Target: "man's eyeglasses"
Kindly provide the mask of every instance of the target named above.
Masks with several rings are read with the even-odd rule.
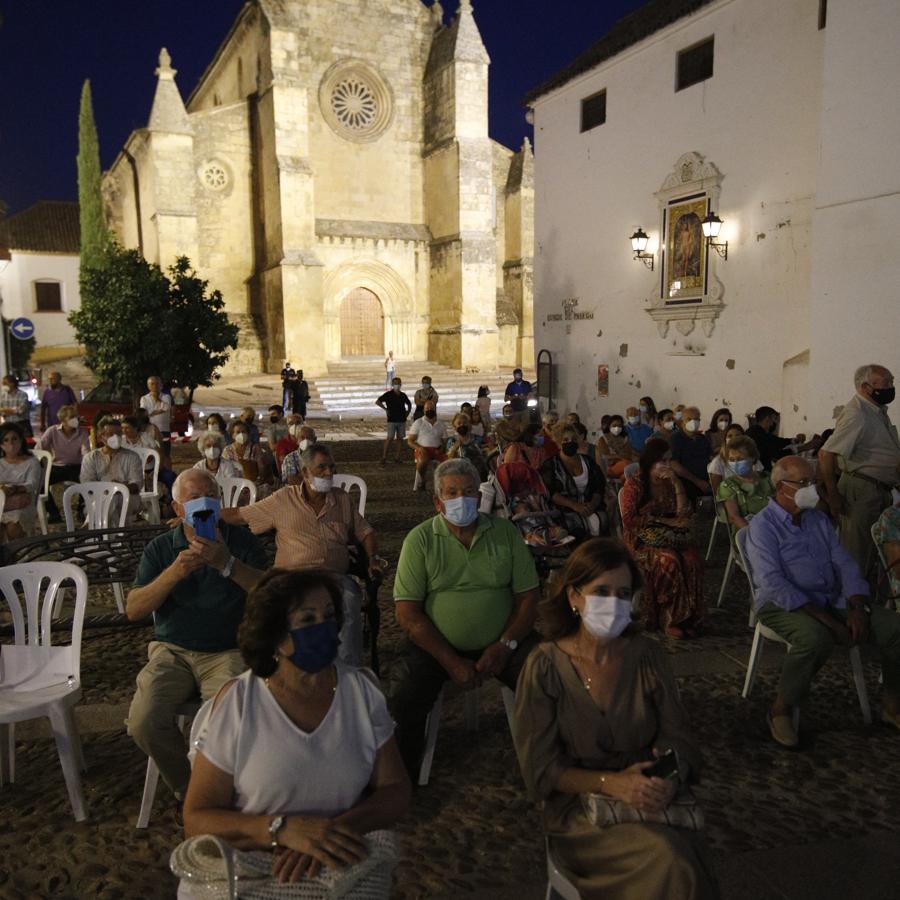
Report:
[[[790,479],[782,479],[783,482],[800,486],[800,487],[815,486],[819,484],[819,480],[814,478],[812,479],[792,480]]]

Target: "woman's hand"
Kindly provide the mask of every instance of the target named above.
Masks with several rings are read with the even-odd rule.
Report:
[[[309,857],[321,864],[334,868],[342,868],[359,863],[368,855],[368,849],[363,837],[349,826],[337,824],[332,819],[300,816],[288,816],[285,826],[279,834],[279,839],[283,847]]]
[[[643,770],[651,766],[654,762],[639,762],[620,772],[606,777],[606,792],[616,799],[623,800],[638,809],[650,812],[659,812],[665,809],[674,797],[676,786],[673,781],[656,777],[648,777],[643,774]]]
[[[285,848],[280,847],[275,851],[273,863],[273,874],[278,881],[284,883],[288,882],[293,883],[297,882],[304,878],[315,878],[321,870],[321,862],[307,854]]]

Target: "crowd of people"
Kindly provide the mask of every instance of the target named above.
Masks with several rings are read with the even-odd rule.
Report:
[[[533,415],[534,388],[516,369],[499,416],[492,418],[490,389],[440,417],[438,392],[426,375],[410,400],[390,354],[384,365],[390,388],[374,401],[388,418],[381,464],[404,461],[404,442],[414,451],[417,490],[431,490],[434,514],[406,534],[396,566],[393,613],[405,639],[382,685],[363,665],[361,589],[350,571],[353,551],[370,578],[384,573],[375,531],[335,481],[335,457],[299,412],[272,405],[266,423],[249,406],[229,422],[212,413],[196,443],[201,458],[171,482],[172,527],[147,545],[125,608],[129,620],[153,619],[154,634],[128,716],[128,730],[182,804],[186,835],[215,834],[263,862],[278,883],[317,878],[336,868],[350,873],[363,897],[388,890],[393,828],[407,812],[424,751],[426,720],[447,681],[466,692],[494,677],[515,693],[513,741],[527,791],[541,806],[551,854],[583,898],[705,898],[719,895],[689,788],[703,765],[665,653],[651,631],[675,640],[701,639],[707,624],[697,518],[718,513],[745,550],[757,617],[790,644],[767,722],[775,742],[796,749],[795,714],[835,644],[876,643],[882,660],[882,722],[900,731],[900,618],[881,597],[900,582],[900,440],[886,410],[894,398],[892,373],[878,365],[857,370],[854,396],[825,435],[780,437],[778,411],[761,405],[744,428],[725,407],[706,420],[695,405],[657,409],[651,397],[603,418],[594,437],[576,413]],[[143,418],[99,421],[93,451],[72,404],[61,403],[43,436],[66,475],[121,480],[134,496],[144,478],[139,457],[128,449],[151,436],[165,396],[150,378]],[[26,528],[17,496],[31,497],[37,483],[22,429],[14,419],[0,426],[0,470],[7,502],[3,525]],[[532,520],[544,514],[566,538],[563,562],[543,586]],[[193,699],[204,702],[193,765],[175,721],[176,710]],[[239,475],[259,486],[258,502],[222,508],[221,479]],[[545,504],[532,507],[510,486],[525,483]],[[270,568],[259,536],[274,532],[275,558]],[[498,510],[490,499],[502,492],[509,506]],[[875,566],[881,548],[888,582]]]

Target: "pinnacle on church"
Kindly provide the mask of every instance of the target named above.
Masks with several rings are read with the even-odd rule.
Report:
[[[166,48],[161,48],[159,56],[159,65],[155,71],[158,81],[148,125],[149,131],[189,134],[193,133],[186,109],[175,81],[176,70],[171,65],[171,58]]]
[[[471,0],[461,0],[457,16],[451,27],[456,28],[454,58],[458,61],[476,62],[489,64],[490,60],[474,18]]]
[[[173,79],[178,72],[171,67],[171,57],[167,50],[164,46],[160,51],[159,58],[159,65],[154,74],[161,78],[166,78]]]

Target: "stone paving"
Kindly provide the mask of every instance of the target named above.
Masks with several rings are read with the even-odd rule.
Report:
[[[863,726],[845,651],[837,651],[818,677],[811,701],[801,718],[802,750],[793,753],[774,746],[764,724],[765,707],[775,687],[782,649],[768,646],[753,695],[746,701],[739,696],[752,633],[747,628],[748,593],[743,575],[735,573],[721,609],[711,611],[709,633],[698,641],[680,642],[660,638],[671,659],[707,763],[697,794],[707,814],[707,835],[726,899],[900,898],[900,735],[880,725]],[[168,854],[179,839],[171,798],[161,785],[149,830],[134,830],[146,762],[121,727],[151,632],[147,628],[88,630],[83,647],[84,701],[78,712],[89,770],[84,779],[90,820],[77,826],[72,819],[54,746],[38,727],[18,729],[17,782],[0,790],[0,899],[27,900],[40,897],[159,898],[174,896],[175,883],[167,869]],[[546,885],[539,817],[524,793],[497,689],[488,684],[481,690],[479,731],[464,730],[461,696],[452,696],[445,706],[430,785],[416,792],[412,812],[402,826],[402,857],[395,874],[394,898],[466,898],[531,900],[543,897]],[[341,469],[365,477],[369,488],[367,516],[378,530],[382,553],[394,561],[407,530],[432,513],[429,497],[411,492],[412,464],[380,469],[378,443],[344,440],[335,447]],[[390,581],[383,590],[382,668],[389,670],[401,636],[391,614]],[[725,541],[722,535],[706,576],[707,600],[714,604],[724,567]],[[865,653],[867,684],[877,717],[878,660]],[[111,608],[111,599],[97,595],[91,601]],[[179,448],[185,464],[192,447]]]

